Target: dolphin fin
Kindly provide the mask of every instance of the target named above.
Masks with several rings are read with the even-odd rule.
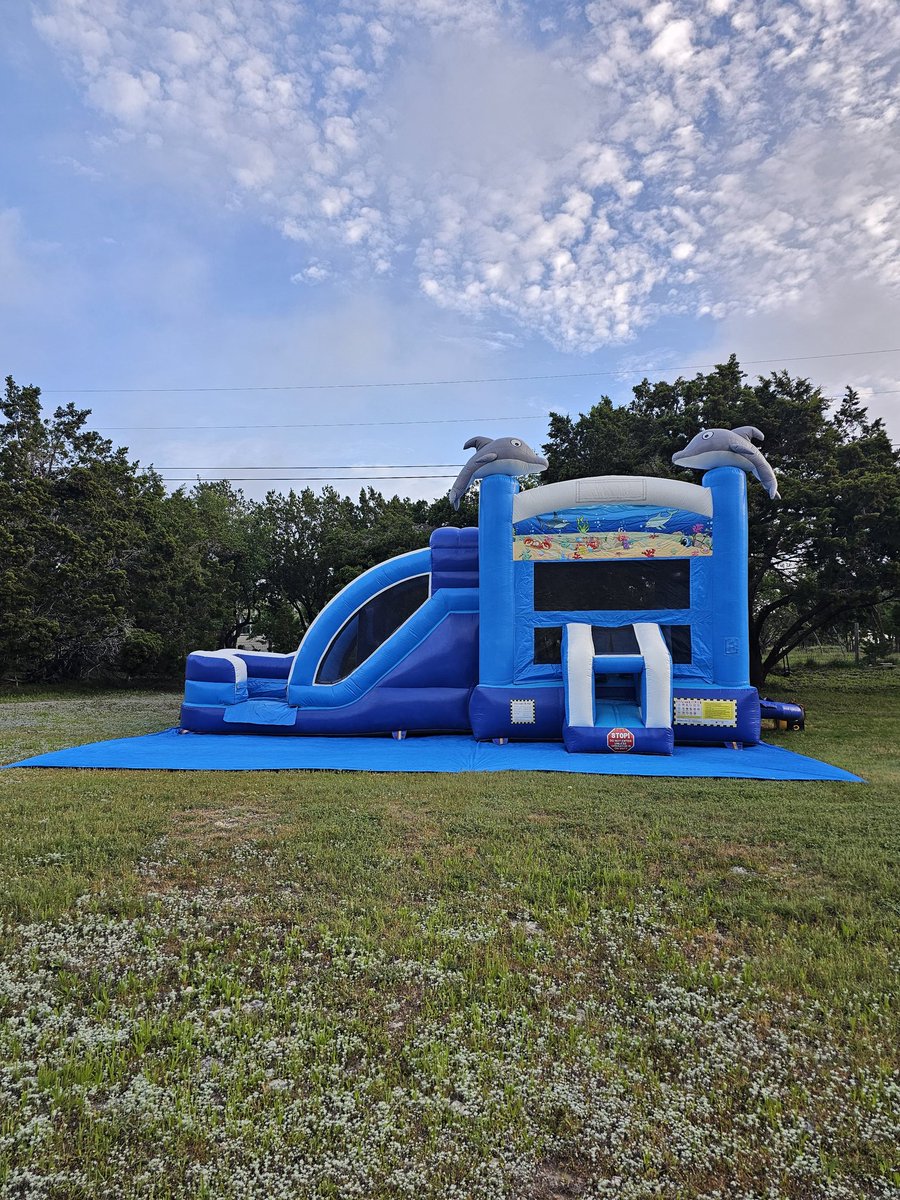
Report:
[[[489,452],[490,453],[478,454],[471,460],[473,464],[477,466],[486,465],[491,462],[496,461],[498,457],[497,453]]]
[[[764,435],[758,428],[751,426],[741,426],[731,430],[731,432],[748,439],[748,440],[760,442],[764,441]]]
[[[464,444],[463,449],[472,449],[479,450],[486,445],[495,439],[481,436],[471,438]]]

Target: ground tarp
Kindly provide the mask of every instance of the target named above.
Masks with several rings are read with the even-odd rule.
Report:
[[[777,746],[762,744],[735,751],[724,747],[678,746],[671,757],[618,754],[569,754],[561,743],[511,743],[499,746],[462,735],[412,736],[399,741],[386,737],[302,737],[181,733],[174,728],[160,733],[82,745],[33,757],[7,767],[55,767],[193,771],[324,770],[393,772],[546,771],[592,775],[864,782],[860,777],[842,769]]]

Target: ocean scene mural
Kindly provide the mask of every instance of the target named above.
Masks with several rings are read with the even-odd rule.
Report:
[[[515,561],[563,561],[650,558],[666,559],[712,555],[712,518],[684,510],[622,504],[611,504],[578,510],[563,510],[539,515],[514,524],[513,557]]]

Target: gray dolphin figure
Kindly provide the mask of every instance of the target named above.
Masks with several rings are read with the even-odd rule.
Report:
[[[490,475],[499,474],[513,476],[542,472],[549,466],[547,459],[537,453],[521,439],[508,437],[496,439],[485,437],[474,437],[465,442],[464,449],[474,448],[475,452],[463,468],[449,492],[449,499],[453,509],[458,510],[461,500],[474,480]]]
[[[706,470],[721,466],[735,466],[754,476],[760,483],[771,499],[780,498],[775,472],[752,440],[764,441],[764,434],[753,426],[742,426],[732,430],[720,429],[702,430],[681,450],[672,455],[672,462],[677,466],[700,470]]]

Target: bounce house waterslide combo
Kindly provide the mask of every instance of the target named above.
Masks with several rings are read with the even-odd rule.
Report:
[[[231,735],[179,740],[192,750],[152,744],[147,762],[139,753],[83,765],[246,767],[319,766],[366,769],[545,769],[614,773],[739,776],[771,778],[856,778],[834,768],[760,742],[760,700],[749,680],[747,476],[751,475],[777,497],[775,476],[757,446],[763,435],[753,427],[701,431],[672,461],[704,472],[701,484],[651,477],[599,476],[522,489],[517,479],[545,471],[548,462],[518,438],[473,438],[465,447],[475,450],[449,494],[455,508],[473,480],[480,479],[479,527],[435,530],[428,547],[390,559],[356,578],[320,611],[294,654],[198,650],[188,657],[180,733]],[[309,752],[275,749],[276,737],[308,741]],[[745,748],[768,752],[767,758],[729,752]],[[667,770],[648,766],[675,755]]]

